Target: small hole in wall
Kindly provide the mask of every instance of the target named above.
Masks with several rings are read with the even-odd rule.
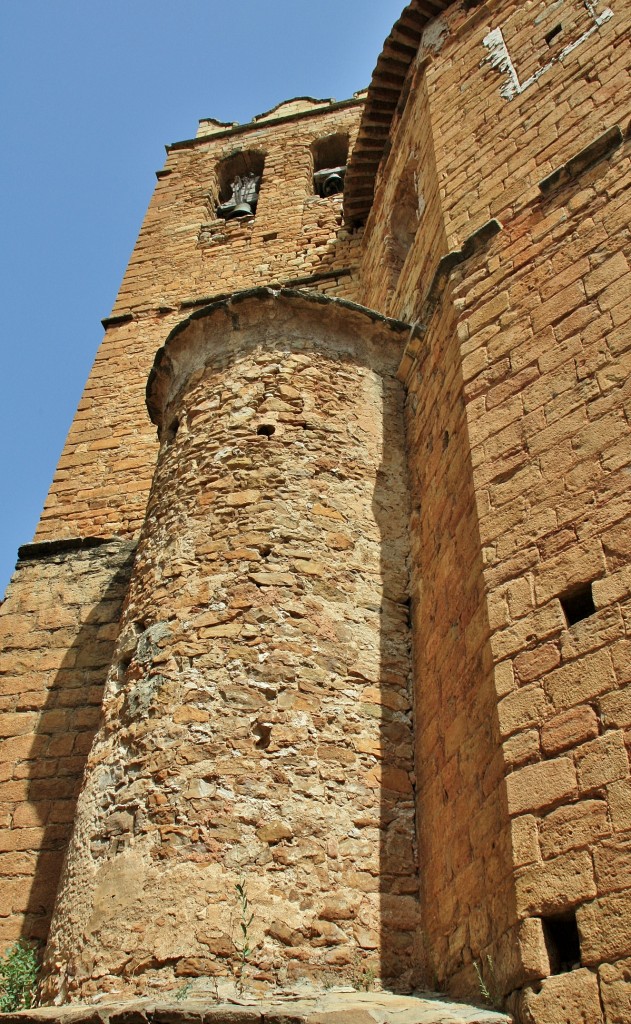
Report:
[[[550,46],[555,38],[562,32],[562,25],[559,23],[545,35],[545,42]]]
[[[271,739],[272,726],[265,723],[257,723],[253,729],[253,734],[255,737],[255,745],[257,749],[268,749]]]
[[[126,680],[126,675],[132,660],[132,656],[130,655],[120,659],[117,665],[116,675],[114,677],[114,687],[117,693],[124,687]]]
[[[571,626],[580,621],[596,613],[592,592],[592,586],[591,582],[571,588],[564,594],[558,595],[568,626]]]
[[[543,932],[550,963],[551,974],[561,974],[580,967],[581,961],[580,941],[575,912],[571,911],[561,915],[542,918]]]
[[[166,431],[165,438],[166,442],[170,444],[173,442],[178,432],[179,426],[179,421],[176,417],[169,425]]]
[[[260,424],[257,429],[257,435],[271,437],[275,432],[276,427],[272,424]]]

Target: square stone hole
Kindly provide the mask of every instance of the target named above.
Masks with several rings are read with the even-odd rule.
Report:
[[[559,596],[560,603],[567,622],[568,627],[596,613],[592,592],[592,583],[588,582],[572,588]]]
[[[542,917],[543,932],[549,958],[551,974],[555,975],[565,973],[580,967],[581,963],[581,956],[580,941],[575,912],[570,911],[561,915]]]

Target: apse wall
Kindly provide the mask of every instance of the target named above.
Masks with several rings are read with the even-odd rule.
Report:
[[[407,327],[346,304],[268,289],[209,307],[175,331],[158,357],[148,390],[149,407],[160,428],[161,448],[103,707],[105,716],[90,757],[48,947],[46,998],[173,987],[188,971],[232,982],[241,975],[238,885],[245,886],[250,904],[248,979],[255,983],[343,979],[362,972],[406,990],[418,979],[418,884],[415,852],[407,574],[409,509],[403,431],[403,390],[395,375]]]

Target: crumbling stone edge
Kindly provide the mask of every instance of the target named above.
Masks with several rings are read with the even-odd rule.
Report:
[[[305,277],[290,279],[283,282],[271,282],[266,286],[275,290],[290,288],[304,288],[310,284],[328,280],[333,280],[350,276],[356,271],[358,267],[346,267],[338,270],[316,273]],[[202,306],[207,306],[213,303],[228,299],[235,293],[229,292],[223,292],[215,295],[198,298],[194,298],[182,301],[179,306],[180,310],[193,309]]]
[[[108,544],[115,544],[128,547],[131,549],[135,547],[135,542],[128,539],[114,536],[85,536],[30,543],[20,546],[18,550],[18,562],[39,560],[58,555],[77,551],[93,549]]]
[[[148,1003],[127,1004],[123,1003],[99,1005],[71,1004],[58,1007],[44,1007],[38,1010],[21,1011],[1,1015],[3,1024],[42,1024],[53,1021],[57,1024],[305,1024],[307,1016],[269,1010],[249,1009],[226,1005],[212,1006],[196,1001],[193,1005],[185,1003],[181,1005]]]
[[[210,317],[221,309],[230,311],[242,303],[254,299],[262,302],[281,299],[297,300],[307,303],[359,313],[374,322],[381,324],[396,333],[407,333],[413,336],[416,330],[415,325],[389,317],[375,310],[352,301],[320,292],[288,287],[258,286],[253,288],[238,291],[217,299],[201,309],[197,309],[173,328],[162,347],[157,351],[146,387],[146,399],[149,412],[153,422],[157,422],[153,392],[159,372],[168,366],[169,354],[169,347],[176,337],[187,329],[193,321]]]
[[[268,111],[243,124],[236,124],[222,131],[213,133],[209,135],[202,135],[165,145],[166,154],[172,151],[197,147],[208,143],[210,138],[213,141],[244,133],[251,130],[253,126],[259,127],[259,118],[264,117],[273,111]],[[289,123],[322,113],[324,107],[318,107],[307,110],[299,111],[265,121],[260,122],[261,127],[265,127],[270,124],[277,126],[281,124]],[[360,95],[356,94],[349,99],[340,101],[332,100],[326,110],[329,112],[360,105],[364,102]],[[297,97],[294,99],[303,99],[309,97]]]

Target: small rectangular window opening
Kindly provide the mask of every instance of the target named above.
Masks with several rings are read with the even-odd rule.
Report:
[[[592,592],[592,583],[590,582],[572,588],[563,594],[559,595],[559,598],[568,626],[571,626],[580,621],[596,613]]]
[[[559,23],[544,36],[546,43],[550,46],[554,40],[562,31],[562,24]]]
[[[580,941],[575,912],[573,910],[568,913],[556,916],[543,917],[542,922],[545,941],[550,963],[551,974],[561,974],[579,968],[581,964],[581,956]]]
[[[321,197],[329,197],[343,192],[349,145],[349,136],[344,133],[339,133],[316,140],[312,145],[311,149],[313,160],[313,183],[314,193]]]

